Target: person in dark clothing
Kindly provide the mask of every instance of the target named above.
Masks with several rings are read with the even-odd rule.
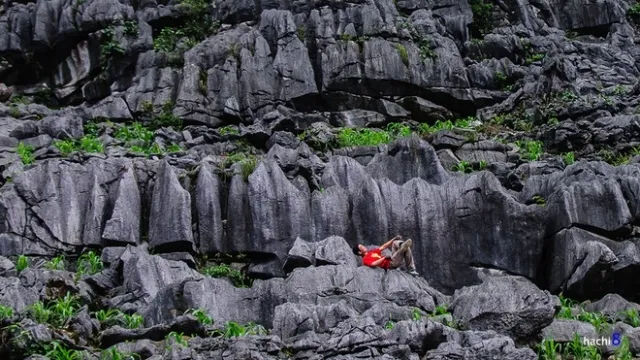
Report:
[[[411,249],[412,243],[411,238],[404,241],[399,234],[381,246],[372,249],[368,249],[363,244],[357,244],[354,248],[354,254],[362,256],[363,264],[370,267],[379,267],[385,269],[398,269],[403,263],[406,265],[408,273],[412,275],[418,275],[415,267]],[[381,252],[390,247],[391,247],[392,256],[383,256]]]

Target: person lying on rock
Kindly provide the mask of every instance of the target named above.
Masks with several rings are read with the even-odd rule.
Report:
[[[415,267],[411,249],[412,241],[410,238],[403,242],[401,235],[398,235],[379,247],[369,250],[363,244],[357,244],[353,249],[355,254],[363,257],[363,264],[370,267],[379,267],[385,269],[398,269],[404,262],[410,275],[418,275]],[[392,248],[392,256],[383,256],[381,252],[390,247]]]

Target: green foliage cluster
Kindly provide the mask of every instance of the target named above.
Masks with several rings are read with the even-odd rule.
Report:
[[[372,146],[382,144],[389,143],[392,139],[389,133],[383,130],[366,128],[355,129],[351,128],[344,128],[339,131],[337,135],[337,143],[338,147],[361,146]]]
[[[18,272],[22,272],[23,271],[29,267],[29,262],[28,258],[24,255],[20,255],[17,259],[16,264],[16,269]]]
[[[419,42],[419,53],[420,57],[423,61],[427,59],[433,59],[437,57],[436,53],[433,49],[433,45],[430,39],[426,38],[421,38]]]
[[[104,326],[109,326],[118,325],[128,329],[135,329],[140,328],[143,324],[144,320],[142,316],[137,314],[128,314],[124,313],[117,309],[109,309],[107,310],[100,310],[95,313],[95,318]]]
[[[93,251],[89,251],[81,255],[78,259],[77,272],[77,276],[80,277],[84,275],[93,275],[103,270],[104,265],[98,254]]]
[[[574,334],[572,341],[565,344],[556,343],[553,339],[547,338],[542,341],[537,347],[539,359],[544,360],[555,360],[559,357],[566,359],[595,360],[601,360],[602,357],[597,346],[591,346],[584,344],[578,334]]]
[[[532,64],[535,62],[542,61],[545,57],[545,55],[541,53],[534,53],[536,54],[531,54],[526,58],[525,63],[528,65]]]
[[[101,39],[100,52],[100,62],[103,70],[105,70],[108,65],[109,60],[113,58],[121,57],[126,53],[125,49],[121,46],[115,37],[115,29],[114,25],[111,25],[106,28],[103,31]]]
[[[209,4],[206,0],[180,0],[178,7],[185,15],[185,19],[184,23],[178,26],[162,28],[158,34],[154,36],[154,50],[166,54],[170,65],[178,66],[182,65],[184,52],[218,31],[219,23],[212,20],[208,10]],[[181,42],[185,44],[185,47],[178,46]]]
[[[85,358],[86,353],[83,351],[72,349],[68,349],[67,347],[56,341],[50,342],[50,350],[44,355],[51,360],[81,360]]]
[[[214,321],[213,320],[204,309],[193,309],[186,312],[188,313],[195,317],[202,325],[206,326],[213,325]]]
[[[18,146],[16,151],[21,160],[24,165],[28,165],[32,164],[35,160],[34,152],[34,148],[33,147],[22,142],[21,141],[18,145]]]
[[[3,305],[0,304],[0,324],[3,320],[12,318],[14,313],[13,309],[11,307]]]
[[[473,22],[470,29],[471,31],[471,36],[477,38],[483,38],[493,30],[492,18],[492,14],[494,5],[486,0],[470,0],[469,3],[471,7],[473,15]]]
[[[54,142],[54,146],[57,148],[61,155],[66,156],[74,152],[81,151],[85,153],[100,153],[104,152],[104,146],[100,139],[91,135],[87,135],[78,140],[72,139],[63,140],[59,140]]]
[[[114,346],[101,352],[100,356],[100,360],[140,360],[141,358],[139,354],[133,353],[127,353],[129,354],[124,353],[119,350]]]
[[[50,270],[65,270],[65,259],[64,255],[60,255],[51,259],[51,260],[46,263],[45,262],[45,267]]]
[[[141,104],[143,114],[150,118],[148,129],[153,130],[158,129],[164,127],[172,127],[178,129],[182,129],[182,120],[178,117],[173,114],[174,103],[170,101],[165,102],[161,107],[159,112],[156,113],[153,103],[146,101]]]
[[[36,302],[28,308],[29,314],[33,320],[42,324],[49,324],[55,327],[60,327],[64,326],[65,322],[76,313],[79,308],[78,298],[67,292],[64,297],[53,300],[47,305],[40,301]]]
[[[249,176],[254,172],[258,164],[258,158],[254,155],[240,152],[238,153],[232,153],[225,156],[222,161],[219,165],[221,170],[226,174],[226,170],[231,164],[240,163],[242,177],[245,182],[248,181]]]
[[[402,61],[405,66],[409,66],[409,57],[408,52],[406,48],[403,44],[395,44],[396,49]]]
[[[225,136],[226,135],[238,135],[239,133],[238,129],[230,125],[228,125],[223,127],[218,130],[220,134],[221,135]]]
[[[234,268],[227,264],[221,263],[223,264],[216,264],[205,267],[200,270],[202,274],[216,278],[227,278],[237,287],[250,287],[252,282],[251,279],[247,278],[240,270]]]
[[[524,158],[530,161],[535,161],[539,160],[544,151],[543,143],[541,141],[533,140],[521,140],[516,142],[516,145],[520,148],[520,152]]]
[[[629,7],[627,10],[626,14],[633,22],[638,23],[640,19],[640,3],[636,2],[636,3]]]
[[[452,172],[453,171],[465,173],[470,173],[474,171],[481,171],[487,169],[488,163],[484,160],[477,162],[473,163],[463,160],[455,164],[451,168]]]
[[[426,123],[421,123],[418,127],[418,133],[423,136],[443,130],[453,130],[454,128],[465,129],[471,128],[471,123],[476,119],[473,117],[466,117],[468,118],[458,119],[453,122],[450,120],[442,121],[438,120],[434,125],[430,125]]]
[[[250,322],[244,325],[239,324],[235,322],[227,322],[225,324],[223,332],[220,334],[227,338],[233,338],[251,335],[267,335],[268,331],[261,325]]]
[[[562,157],[564,162],[567,166],[573,164],[575,161],[575,156],[574,152],[568,152],[563,154],[562,153]]]

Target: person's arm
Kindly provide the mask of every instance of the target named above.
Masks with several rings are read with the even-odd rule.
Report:
[[[383,257],[375,261],[370,265],[372,266],[377,266],[383,263],[386,259],[386,257]]]
[[[386,249],[391,246],[392,246],[393,242],[401,238],[401,236],[400,235],[396,235],[396,236],[387,242],[385,243],[381,246],[379,248],[381,251]]]

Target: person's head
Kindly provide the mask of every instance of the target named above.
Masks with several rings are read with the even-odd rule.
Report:
[[[367,251],[367,249],[364,245],[360,244],[358,244],[354,246],[353,249],[354,254],[361,256],[364,256]]]

